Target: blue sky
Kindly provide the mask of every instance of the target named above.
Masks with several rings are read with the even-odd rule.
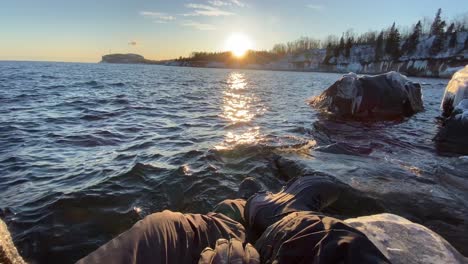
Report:
[[[442,7],[444,18],[448,19],[467,14],[468,8],[465,0],[416,0],[371,1],[367,0],[346,1],[332,0],[300,0],[296,1],[276,0],[180,0],[171,1],[147,0],[0,0],[0,60],[42,60],[65,61],[99,61],[101,55],[111,52],[138,53],[152,59],[165,59],[189,55],[191,51],[201,50],[212,51],[221,51],[225,46],[225,41],[233,32],[240,32],[248,36],[254,44],[254,49],[269,49],[276,43],[290,41],[302,36],[322,38],[330,34],[339,35],[350,27],[357,33],[369,30],[379,30],[390,25],[395,21],[400,25],[410,26],[423,17],[433,18],[437,8]]]

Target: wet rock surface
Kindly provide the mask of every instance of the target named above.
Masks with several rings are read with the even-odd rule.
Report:
[[[405,76],[396,72],[389,72],[389,73],[372,76],[359,76],[354,73],[346,74],[340,79],[318,96],[314,97],[310,102],[311,106],[325,112],[331,113],[334,116],[357,119],[361,118],[366,119],[389,119],[408,116],[412,115],[423,110],[423,104],[420,84],[412,82]]]
[[[468,259],[464,257],[443,238],[439,235],[431,230],[421,225],[412,222],[402,217],[391,214],[380,214],[348,219],[345,220],[346,223],[356,228],[365,234],[393,264],[442,263],[467,263]]]

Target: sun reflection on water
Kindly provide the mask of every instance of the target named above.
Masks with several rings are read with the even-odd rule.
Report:
[[[234,123],[243,122],[249,122],[254,118],[255,114],[253,112],[252,114],[251,105],[255,98],[249,91],[245,91],[248,89],[247,82],[244,75],[240,73],[232,73],[227,80],[228,88],[224,93],[223,106],[223,112],[222,117],[227,119]]]
[[[223,144],[216,146],[215,149],[226,149],[236,145],[251,145],[258,143],[262,138],[259,126],[252,127],[251,121],[255,118],[255,116],[264,113],[265,109],[262,105],[258,103],[258,99],[252,89],[249,85],[244,74],[240,73],[231,73],[226,81],[227,87],[223,94],[224,95],[221,116],[230,122],[233,128],[228,128]]]

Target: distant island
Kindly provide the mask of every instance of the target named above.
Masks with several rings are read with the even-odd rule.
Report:
[[[354,72],[364,74],[377,74],[390,71],[396,71],[411,76],[449,78],[458,70],[468,64],[468,26],[464,20],[454,20],[449,23],[441,19],[441,9],[439,9],[433,21],[421,20],[411,27],[411,29],[399,28],[394,24],[388,28],[380,31],[371,31],[358,35],[349,30],[340,37],[332,35],[321,41],[311,38],[303,37],[295,41],[284,44],[277,44],[269,51],[249,51],[241,58],[235,56],[230,52],[193,52],[189,57],[163,61],[148,60],[138,54],[112,54],[103,56],[101,62],[112,63],[129,63],[158,64],[172,66],[223,68],[230,68],[297,71],[335,72]]]
[[[146,59],[142,56],[137,54],[127,53],[129,54],[110,54],[102,56],[102,61],[101,59],[100,63],[106,63],[125,64],[161,64],[164,62],[154,60],[150,60]]]

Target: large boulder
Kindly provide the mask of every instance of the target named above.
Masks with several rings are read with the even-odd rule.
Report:
[[[464,154],[468,154],[468,65],[462,69],[455,73],[446,88],[444,96],[442,100],[441,107],[443,119],[443,123],[436,138],[438,145],[438,147],[444,151],[449,151]]]
[[[364,233],[380,250],[393,264],[407,264],[450,263],[454,264],[459,263],[467,263],[468,259],[463,256],[438,234],[423,226],[412,222],[400,216],[385,213],[381,214],[348,219],[344,221]]]
[[[320,95],[312,99],[310,103],[313,107],[340,117],[363,118],[384,118],[382,119],[410,116],[424,109],[423,104],[420,84],[412,82],[405,76],[396,72],[387,72],[389,73],[372,76],[359,76],[354,73],[345,74],[341,79],[337,81]]]

